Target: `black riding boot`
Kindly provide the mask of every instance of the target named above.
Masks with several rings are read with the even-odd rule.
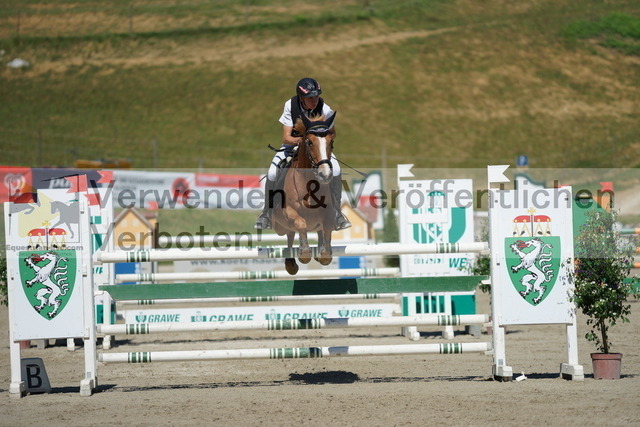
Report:
[[[337,231],[345,229],[350,228],[352,225],[345,215],[341,211],[342,186],[341,177],[339,176],[333,178],[330,182],[330,189],[333,205],[335,209],[336,214],[335,229]]]
[[[264,207],[262,212],[258,218],[255,225],[255,229],[268,229],[272,228],[272,224],[271,220],[273,208],[273,196],[272,194],[275,188],[275,183],[267,178],[265,184]]]

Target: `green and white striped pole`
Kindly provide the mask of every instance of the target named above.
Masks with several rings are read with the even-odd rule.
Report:
[[[368,293],[364,294],[329,294],[307,295],[260,296],[232,297],[204,298],[186,298],[164,299],[147,299],[125,300],[118,300],[119,304],[124,305],[149,305],[182,304],[219,303],[237,302],[246,303],[280,302],[289,301],[300,301],[304,302],[320,300],[367,300],[390,299],[399,299],[401,294],[395,293]]]
[[[618,230],[619,234],[626,235],[640,235],[640,228],[625,228]]]
[[[248,259],[268,259],[297,258],[299,250],[297,247],[291,249],[281,246],[250,248],[237,248],[231,247],[223,248],[159,249],[127,251],[101,252],[97,254],[97,261],[105,263],[122,262],[146,262],[184,260]],[[346,246],[332,246],[333,256],[395,255],[412,254],[476,253],[489,251],[489,246],[487,242],[473,242],[469,243],[441,243],[419,244],[386,243],[368,244],[354,244]],[[313,257],[318,256],[318,248],[311,247]]]
[[[457,354],[473,352],[487,352],[491,350],[491,344],[487,341],[477,343],[452,343],[362,346],[311,347],[291,348],[238,349],[218,350],[180,351],[137,352],[121,353],[99,353],[99,361],[105,363],[146,363],[168,361],[194,361],[244,359],[288,359],[338,357],[363,356],[401,355],[420,354]]]
[[[378,318],[374,317],[352,318],[285,319],[279,319],[259,321],[200,322],[188,323],[147,323],[139,324],[97,325],[98,331],[105,334],[130,334],[128,335],[159,333],[178,332],[238,330],[297,330],[320,329],[335,329],[359,327],[395,327],[418,326],[448,326],[478,324],[486,324],[489,320],[489,316],[484,314],[468,315],[424,314],[426,315],[405,316]]]
[[[283,270],[259,271],[208,272],[176,273],[154,273],[132,274],[120,274],[116,276],[116,283],[129,282],[183,281],[216,280],[246,280],[279,279],[318,278],[363,277],[380,277],[399,276],[400,272],[399,268],[359,268],[354,269],[334,269],[302,270],[293,276]]]

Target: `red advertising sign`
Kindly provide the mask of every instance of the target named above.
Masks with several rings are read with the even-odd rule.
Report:
[[[234,188],[260,188],[261,186],[260,179],[261,177],[257,175],[228,175],[209,173],[196,173],[195,178],[197,188],[198,187]]]
[[[32,181],[32,177],[31,168],[21,167],[16,167],[0,166],[0,202],[5,202],[17,199],[22,195],[34,192]]]

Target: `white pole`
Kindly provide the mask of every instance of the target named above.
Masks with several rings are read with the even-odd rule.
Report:
[[[503,166],[488,166],[489,227],[490,233],[489,240],[491,247],[491,258],[490,273],[492,289],[491,294],[492,328],[493,365],[492,369],[493,377],[501,381],[510,381],[513,375],[512,367],[507,365],[506,356],[505,330],[501,323],[502,319],[501,293],[505,289],[500,270],[505,263],[506,258],[502,247],[503,243],[500,238],[504,225],[500,217],[504,211],[500,206],[497,190],[491,186],[493,182],[502,182],[505,178],[503,174],[496,175],[496,171],[502,170]]]
[[[79,229],[81,237],[81,246],[85,248],[81,253],[82,260],[77,260],[82,263],[82,279],[81,283],[83,288],[83,296],[85,335],[83,338],[84,346],[84,376],[80,383],[80,395],[86,397],[91,396],[97,385],[98,354],[96,344],[95,309],[94,287],[92,257],[90,248],[93,243],[91,231],[89,209],[86,200],[82,198],[80,204],[80,214]]]
[[[100,361],[104,363],[146,363],[164,361],[194,361],[232,359],[277,359],[306,358],[364,356],[421,354],[431,353],[448,354],[455,354],[471,352],[488,352],[491,348],[490,342],[480,342],[478,343],[454,343],[360,346],[313,347],[293,348],[236,349],[220,350],[180,351],[142,352],[124,353],[100,353]]]
[[[231,330],[294,330],[347,328],[351,327],[420,326],[432,325],[441,326],[476,324],[483,324],[489,321],[489,315],[433,315],[402,316],[385,318],[366,317],[360,318],[328,318],[287,320],[240,321],[194,323],[148,323],[138,324],[98,325],[98,331],[107,334],[145,334],[171,332],[216,331]]]
[[[13,333],[13,321],[9,328],[9,332],[10,364],[11,380],[9,390],[10,396],[20,398],[25,396],[27,391],[27,385],[25,379],[22,378],[21,361],[21,355],[20,342],[14,340]],[[11,282],[8,287],[12,287]]]
[[[276,259],[298,256],[298,247],[290,249],[283,247],[239,248],[230,247],[221,248],[210,248],[174,249],[163,249],[128,251],[102,252],[97,254],[97,260],[104,263],[115,262],[145,262],[183,260],[245,259]],[[470,243],[443,243],[421,244],[384,243],[372,244],[356,244],[345,246],[336,246],[332,247],[334,256],[388,255],[417,254],[466,253],[488,251],[489,247],[488,242],[474,242]],[[313,257],[317,255],[317,247],[311,247]]]
[[[259,271],[210,272],[172,273],[125,274],[116,275],[116,283],[128,282],[165,281],[218,280],[248,280],[271,279],[277,279],[320,278],[357,277],[390,276],[397,276],[401,273],[399,268],[366,268],[362,269],[338,269],[302,270],[293,276],[283,270]]]
[[[265,242],[276,243],[287,243],[287,238],[286,234],[281,236],[274,233],[262,234],[247,234],[243,233],[229,234],[226,233],[218,235],[188,235],[166,236],[159,236],[158,240],[158,244],[162,247],[168,246],[191,247],[221,245],[237,244],[242,243],[251,246]],[[316,235],[309,235],[309,242],[317,241]]]
[[[268,296],[245,297],[193,298],[167,299],[128,300],[118,300],[119,304],[124,305],[149,305],[172,304],[189,304],[212,303],[219,303],[236,302],[251,303],[285,301],[300,301],[323,300],[353,300],[386,299],[399,298],[401,294],[395,293],[374,293],[370,294],[329,294],[307,295]]]

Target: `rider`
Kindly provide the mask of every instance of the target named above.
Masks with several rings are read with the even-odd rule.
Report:
[[[268,171],[265,187],[265,206],[263,211],[256,221],[255,228],[260,229],[266,229],[271,228],[271,219],[273,207],[273,201],[270,196],[276,187],[275,183],[279,165],[283,159],[292,155],[295,147],[304,142],[304,136],[295,131],[293,127],[297,119],[303,114],[307,117],[322,114],[327,119],[335,113],[324,100],[319,96],[322,92],[320,85],[314,78],[303,78],[296,84],[296,95],[285,102],[284,109],[279,121],[283,126],[283,144],[280,151],[276,152]],[[351,223],[341,212],[340,205],[342,189],[339,163],[333,154],[331,160],[333,179],[329,182],[333,205],[336,211],[336,231],[351,227]],[[335,137],[335,129],[332,124],[330,131]]]

